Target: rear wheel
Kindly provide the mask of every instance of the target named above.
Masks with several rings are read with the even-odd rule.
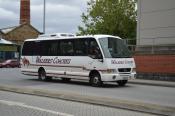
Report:
[[[46,72],[44,70],[40,70],[42,71],[39,71],[38,75],[38,79],[42,81],[51,81],[52,79],[52,77],[48,77],[46,76]]]
[[[121,86],[125,86],[128,81],[129,80],[120,80],[116,82],[119,84],[117,85]]]
[[[95,87],[99,87],[103,85],[103,81],[102,83],[101,78],[99,74],[95,74],[91,76],[93,77],[90,78],[90,84]]]

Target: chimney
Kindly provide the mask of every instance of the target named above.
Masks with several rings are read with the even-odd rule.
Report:
[[[30,0],[20,0],[20,24],[29,23],[30,25]]]

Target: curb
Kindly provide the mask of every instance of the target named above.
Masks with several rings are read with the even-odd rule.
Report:
[[[175,82],[159,81],[149,80],[145,80],[137,79],[135,80],[129,80],[128,83],[132,84],[145,85],[157,86],[166,87],[170,87],[175,88]]]
[[[171,115],[175,115],[175,107],[163,106],[158,105],[154,104],[144,103],[131,101],[115,99],[111,98],[104,97],[100,97],[80,95],[79,94],[63,92],[55,91],[51,91],[40,89],[20,88],[22,87],[12,86],[0,85],[0,90],[2,91],[6,91],[18,93],[25,94],[33,95],[47,97],[55,98],[59,99],[72,101],[85,103],[99,105],[116,108],[118,108],[130,110],[142,112],[154,114],[167,116]]]

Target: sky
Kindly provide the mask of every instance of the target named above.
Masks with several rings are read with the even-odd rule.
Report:
[[[81,25],[82,25],[81,14],[87,10],[87,1],[89,0],[46,0],[46,33],[74,33],[78,32],[78,26]],[[13,26],[19,25],[20,9],[20,0],[0,0],[0,28],[8,27]],[[43,1],[45,0],[30,0],[31,5],[30,10],[31,8],[31,24],[37,29],[41,32],[43,32]]]

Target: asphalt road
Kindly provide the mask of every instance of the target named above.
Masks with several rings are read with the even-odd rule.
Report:
[[[20,94],[8,92],[0,91],[0,116],[153,116],[153,115],[145,113],[120,109],[106,107],[89,104],[61,100],[44,97],[41,97],[29,95]]]
[[[87,82],[77,81],[79,80],[74,80],[68,83],[65,83],[57,79],[50,82],[42,82],[37,80],[37,77],[31,76],[27,76],[23,75],[20,73],[20,69],[9,69],[3,68],[1,69],[0,70],[0,85],[13,85],[23,87],[33,88],[50,90],[61,91],[72,93],[75,93],[83,95],[98,96],[102,96],[110,98],[115,98],[125,100],[137,101],[141,102],[150,103],[161,105],[171,106],[175,107],[175,89],[173,88],[166,87],[150,86],[142,85],[128,84],[124,87],[118,87],[116,83],[107,83],[105,86],[100,88],[96,87],[91,87]]]

